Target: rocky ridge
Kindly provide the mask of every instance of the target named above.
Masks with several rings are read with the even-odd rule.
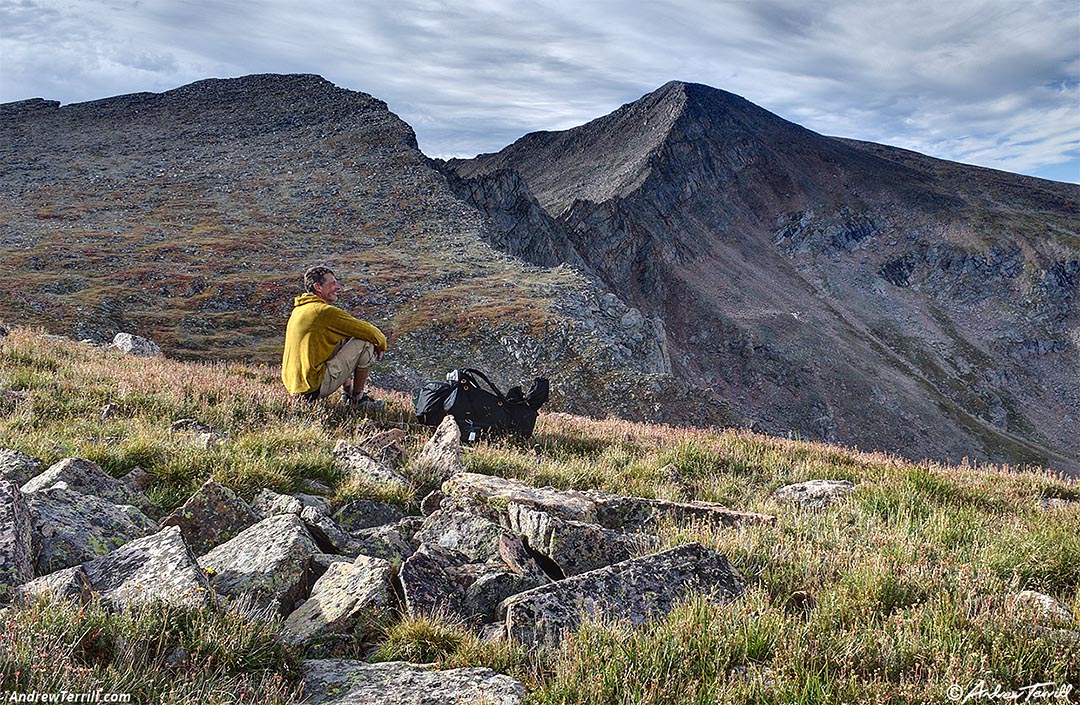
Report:
[[[1073,429],[1080,425],[1079,269],[1080,187],[954,164],[883,146],[827,137],[790,123],[734,95],[702,85],[673,82],[603,117],[567,131],[529,134],[500,152],[446,163],[460,194],[489,215],[508,251],[539,263],[557,253],[581,263],[642,313],[664,323],[665,349],[673,375],[722,400],[761,430],[887,450],[912,458],[985,458],[1002,462],[1042,464],[1072,473],[1080,469],[1080,452]]]

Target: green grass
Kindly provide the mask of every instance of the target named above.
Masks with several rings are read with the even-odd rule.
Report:
[[[717,500],[737,509],[774,514],[775,525],[726,529],[668,523],[659,532],[668,547],[695,540],[725,553],[747,580],[747,594],[726,607],[693,596],[666,618],[637,628],[591,619],[557,650],[535,654],[505,642],[488,642],[451,620],[412,616],[379,622],[352,636],[355,652],[383,660],[435,661],[442,667],[487,666],[523,680],[529,704],[880,703],[946,702],[949,686],[973,687],[981,680],[1009,691],[1039,682],[1080,683],[1080,491],[1075,483],[1036,470],[1020,473],[997,467],[944,466],[731,430],[699,430],[552,414],[542,415],[532,440],[482,443],[464,450],[465,468],[543,485],[677,499]],[[334,403],[296,404],[281,390],[274,367],[138,360],[18,329],[0,341],[0,444],[41,458],[48,464],[73,454],[93,459],[117,477],[139,464],[152,475],[151,495],[166,508],[177,506],[209,476],[249,497],[260,487],[297,491],[306,477],[331,486],[335,504],[359,497],[380,498],[414,510],[431,481],[418,476],[411,487],[366,486],[339,476],[330,453],[337,438],[357,439],[390,425],[406,429],[408,449],[415,456],[430,432],[410,424],[411,402],[390,392],[387,411],[370,420]],[[99,608],[36,604],[11,608],[2,621],[4,688],[78,691],[93,682],[147,698],[139,702],[228,702],[226,693],[244,693],[235,702],[297,702],[299,652],[280,646],[276,625],[219,610],[110,614]],[[849,498],[827,509],[806,510],[771,499],[778,486],[814,478],[845,479],[857,484]],[[1072,619],[1048,621],[1014,605],[1011,597],[1024,588],[1048,593],[1072,611]],[[169,428],[179,418],[195,418],[221,432],[228,441],[208,448]],[[161,666],[178,646],[193,654],[183,665]],[[61,654],[54,669],[35,668],[45,652]],[[1075,502],[1063,508],[1043,510],[1040,501],[1051,497]]]

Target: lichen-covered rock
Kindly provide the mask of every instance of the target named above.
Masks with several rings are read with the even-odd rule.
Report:
[[[243,530],[259,521],[259,517],[247,503],[230,489],[209,478],[182,506],[177,508],[161,521],[161,526],[178,526],[191,550],[200,556],[212,548],[233,538]]]
[[[0,480],[5,480],[11,482],[20,487],[41,472],[42,466],[41,460],[14,450],[0,448]]]
[[[461,431],[452,415],[447,415],[442,420],[414,463],[416,472],[426,478],[433,478],[443,481],[454,475],[464,471],[461,459]]]
[[[347,476],[353,477],[372,484],[384,484],[408,486],[410,481],[395,470],[381,463],[373,458],[360,446],[338,441],[333,451],[334,462],[336,467]]]
[[[384,559],[396,564],[400,564],[413,554],[416,547],[407,540],[394,525],[369,528],[352,533],[346,552],[349,555],[361,555]]]
[[[313,507],[309,506],[303,509],[299,515],[313,537],[320,546],[329,551],[337,553],[344,553],[349,550],[349,545],[352,539],[347,532],[343,529],[329,516]]]
[[[416,615],[431,615],[442,614],[466,617],[465,598],[467,587],[479,577],[475,572],[467,570],[468,558],[456,551],[434,544],[423,544],[401,565],[400,576],[407,612]]]
[[[17,598],[27,600],[39,597],[47,597],[51,599],[78,599],[83,603],[89,602],[92,597],[93,588],[82,565],[77,565],[54,572],[32,580],[17,588],[15,592]]]
[[[63,481],[70,490],[86,494],[93,495],[117,505],[131,504],[137,507],[146,514],[154,514],[155,507],[144,494],[136,491],[124,482],[106,474],[99,465],[90,460],[79,458],[68,458],[58,462],[25,483],[21,488],[24,493],[32,493],[45,489]]]
[[[524,686],[516,680],[486,668],[465,668],[439,671],[432,665],[420,665],[401,662],[369,663],[351,660],[328,659],[324,660],[306,660],[302,664],[307,702],[313,705],[521,705],[525,692]]]
[[[84,563],[118,548],[128,542],[158,532],[159,526],[134,506],[114,504],[98,496],[70,490],[64,482],[24,495],[34,517],[34,530],[42,542],[35,563],[35,570],[38,575],[45,575],[61,569]]]
[[[383,465],[397,471],[404,465],[406,458],[406,452],[404,444],[406,437],[405,432],[399,429],[389,429],[378,433],[362,440],[357,445],[372,458]]]
[[[256,605],[273,609],[285,615],[291,612],[296,600],[305,594],[309,585],[311,556],[321,552],[298,515],[284,514],[266,518],[198,559],[199,566],[211,572],[211,584],[219,594],[237,598],[246,596]]]
[[[658,522],[669,521],[680,523],[704,523],[719,527],[731,527],[749,524],[775,524],[775,517],[770,515],[734,510],[719,504],[699,501],[679,502],[651,498],[629,497],[591,490],[584,493],[594,504],[595,523],[609,529],[628,532],[647,532],[655,529]]]
[[[744,580],[723,555],[697,544],[689,544],[674,549],[626,561],[533,589],[508,598],[501,607],[505,615],[508,635],[523,644],[557,646],[565,636],[579,626],[582,614],[615,620],[627,620],[634,625],[668,614],[678,601],[695,592],[710,595],[717,600],[728,601],[741,595],[744,589]]]
[[[508,533],[506,529],[482,517],[467,513],[440,510],[427,517],[422,527],[414,536],[414,540],[419,543],[437,544],[445,548],[452,549],[465,555],[471,562],[480,563],[499,558],[499,540],[503,535]]]
[[[1015,609],[1022,613],[1026,612],[1029,616],[1034,616],[1037,620],[1050,622],[1057,621],[1071,622],[1073,617],[1072,612],[1066,607],[1049,595],[1030,590],[1024,590],[1014,596],[1012,602]]]
[[[510,571],[509,570],[483,573],[466,586],[463,598],[462,611],[466,616],[466,623],[473,625],[489,623],[499,618],[499,606],[508,598],[536,587],[538,583],[535,578]],[[545,579],[539,584],[547,584],[549,580]]]
[[[853,491],[854,487],[852,482],[844,480],[813,480],[784,486],[773,491],[773,497],[782,501],[791,501],[806,507],[823,507],[834,503],[845,497]]]
[[[360,555],[354,562],[335,562],[315,583],[308,599],[286,619],[283,628],[286,642],[296,646],[325,633],[350,631],[361,619],[381,616],[393,606],[392,567],[388,561]]]
[[[159,357],[162,353],[160,347],[155,343],[143,337],[128,333],[117,333],[114,337],[112,344],[115,348],[126,354],[147,357]]]
[[[510,596],[551,581],[524,550],[519,538],[497,528],[491,542],[454,539],[443,544],[433,541],[424,543],[401,565],[400,580],[409,613],[431,615],[446,614],[457,616],[467,623],[476,625],[496,618],[499,602]]]
[[[480,474],[462,472],[451,477],[441,486],[445,497],[444,502],[451,499],[456,507],[465,508],[490,518],[498,518],[507,504],[511,501],[534,506],[562,518],[593,523],[595,516],[595,503],[583,493],[575,491],[564,491],[548,487],[540,488],[533,487],[521,481]]]
[[[400,520],[404,515],[400,509],[394,505],[362,499],[348,502],[336,511],[333,515],[334,520],[345,530],[349,532],[392,524]]]
[[[705,522],[719,526],[732,526],[747,523],[773,523],[776,517],[753,513],[736,511],[715,503],[699,502],[673,502],[659,499],[628,497],[596,491],[557,490],[549,487],[537,488],[516,480],[472,473],[460,473],[443,482],[444,506],[472,511],[500,523],[505,522],[505,507],[511,502],[534,507],[562,519],[596,524],[611,530],[638,532],[652,530],[658,521],[669,520],[680,522]]]
[[[99,593],[104,602],[115,607],[121,607],[144,601],[163,602],[180,606],[209,606],[211,598],[206,575],[197,563],[194,555],[184,540],[179,527],[169,526],[154,534],[130,542],[106,555],[83,564],[83,569],[94,591]]]
[[[299,514],[304,506],[300,500],[292,496],[280,494],[265,488],[258,492],[251,503],[252,509],[264,519],[281,514]]]
[[[530,506],[512,502],[507,507],[508,527],[525,538],[532,549],[546,556],[555,562],[564,576],[573,576],[658,550],[661,544],[658,538],[649,534],[627,533],[604,528],[599,525],[562,519]]]
[[[34,579],[34,563],[32,534],[33,524],[30,509],[17,485],[9,481],[0,480],[0,602],[8,602],[15,587]]]

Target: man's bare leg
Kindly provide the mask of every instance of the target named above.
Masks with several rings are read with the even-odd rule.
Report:
[[[370,373],[370,367],[365,368],[355,368],[351,388],[349,392],[354,398],[360,398],[363,396],[366,383]]]

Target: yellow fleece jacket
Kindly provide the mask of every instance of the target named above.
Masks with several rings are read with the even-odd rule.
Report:
[[[326,363],[338,343],[347,338],[358,338],[372,343],[378,351],[385,351],[387,343],[384,334],[374,325],[356,318],[344,311],[325,302],[314,293],[304,293],[294,299],[294,307],[287,324],[281,371],[282,382],[291,394],[302,394],[319,389],[326,371]]]

